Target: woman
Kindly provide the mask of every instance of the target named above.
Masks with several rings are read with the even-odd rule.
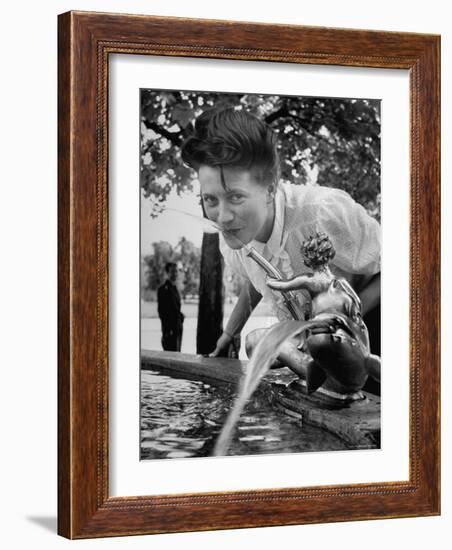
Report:
[[[281,320],[291,318],[280,295],[267,287],[265,273],[246,253],[242,245],[251,245],[276,267],[286,279],[310,270],[302,262],[301,243],[319,230],[328,234],[337,253],[330,266],[334,273],[347,279],[359,294],[363,307],[363,314],[374,312],[377,323],[369,328],[370,333],[379,331],[380,271],[380,228],[378,223],[344,191],[314,185],[292,185],[279,183],[279,160],[277,155],[275,134],[263,121],[243,110],[224,108],[205,112],[196,121],[193,135],[185,142],[182,151],[182,159],[197,171],[206,216],[221,227],[220,249],[226,263],[243,278],[244,283],[235,307],[212,355],[222,355],[242,329],[253,310],[262,298],[270,303],[276,316]],[[370,338],[378,345],[376,334]],[[380,352],[374,346],[373,353]],[[304,296],[305,303],[310,297]]]

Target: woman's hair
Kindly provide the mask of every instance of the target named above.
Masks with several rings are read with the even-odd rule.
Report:
[[[217,109],[212,109],[204,112],[196,120],[193,133],[185,142],[182,147],[182,158],[185,163],[197,171],[203,165],[211,167],[237,167],[254,171],[259,183],[266,185],[279,182],[279,160],[276,148],[276,136],[267,124],[255,116],[243,110],[237,110],[232,107]]]

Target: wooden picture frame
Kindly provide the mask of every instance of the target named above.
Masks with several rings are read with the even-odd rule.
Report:
[[[433,515],[440,514],[440,234],[440,121],[440,37],[431,35],[323,28],[81,12],[70,12],[59,16],[58,191],[59,226],[58,261],[59,314],[58,319],[58,457],[58,533],[69,538],[80,538],[313,523]],[[143,497],[110,497],[108,486],[108,386],[109,372],[108,349],[108,98],[109,54],[129,54],[251,60],[359,67],[406,69],[410,74],[410,412],[409,481],[207,493],[158,495]]]

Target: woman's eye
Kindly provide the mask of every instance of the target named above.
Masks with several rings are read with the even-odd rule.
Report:
[[[240,194],[231,194],[229,198],[231,202],[236,203],[237,203],[241,202],[244,198],[244,196]]]
[[[215,206],[217,201],[216,200],[214,197],[206,196],[204,196],[203,199],[204,204],[207,206],[211,207]]]

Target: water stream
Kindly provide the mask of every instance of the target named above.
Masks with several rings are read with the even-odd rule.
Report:
[[[216,456],[278,452],[295,452],[293,445],[299,450],[334,450],[345,446],[334,436],[316,428],[314,441],[307,441],[308,430],[293,425],[294,421],[276,411],[268,402],[265,406],[257,388],[277,357],[280,348],[286,340],[316,325],[319,321],[303,321],[306,317],[299,307],[294,293],[284,291],[283,295],[287,308],[295,320],[279,323],[271,328],[254,350],[236,398],[225,389],[226,394],[201,381],[179,380],[175,382],[169,377],[148,372],[142,373],[142,431],[141,458],[179,458],[193,456]],[[252,248],[239,241],[246,253],[270,276],[278,280],[283,279],[279,271]],[[208,219],[190,215],[207,232],[219,232],[222,228]],[[328,441],[325,447],[325,437]]]
[[[254,351],[241,384],[239,393],[214,448],[214,455],[220,456],[225,454],[230,443],[232,435],[241,414],[249,400],[258,387],[262,379],[266,374],[277,357],[281,346],[284,342],[294,336],[299,334],[316,323],[312,321],[286,321],[275,325],[269,329],[267,334],[259,343]]]
[[[198,380],[174,378],[158,371],[142,370],[141,389],[141,448],[140,455],[142,460],[199,457],[207,457],[212,455],[214,446],[233,403],[235,395],[232,387],[212,385]],[[342,450],[347,447],[341,440],[324,430],[301,424],[300,419],[291,417],[276,408],[273,402],[274,392],[281,391],[281,378],[285,377],[279,372],[270,372],[265,381],[274,381],[270,387],[267,383],[265,390],[259,387],[243,409],[225,455],[247,455]],[[292,374],[287,374],[287,382],[292,378]]]

